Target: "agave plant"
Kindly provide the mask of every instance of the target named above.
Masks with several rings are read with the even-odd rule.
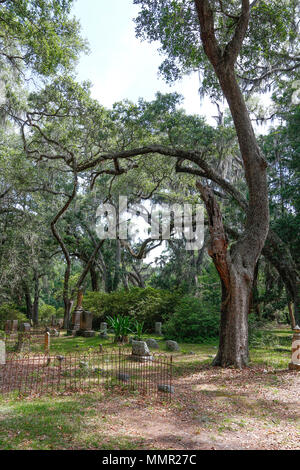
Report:
[[[135,321],[134,326],[134,331],[136,335],[137,340],[142,340],[142,337],[144,329],[144,322],[141,322]]]
[[[114,331],[115,337],[114,341],[117,342],[121,342],[123,343],[128,341],[128,334],[132,332],[132,323],[130,317],[126,316],[120,316],[112,317],[110,316],[106,318],[109,325]]]

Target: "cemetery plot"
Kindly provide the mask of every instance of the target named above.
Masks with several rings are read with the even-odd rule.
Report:
[[[170,399],[173,392],[172,381],[172,358],[161,355],[153,355],[151,361],[143,362],[132,360],[132,356],[126,351],[120,349],[102,352],[70,353],[63,355],[29,354],[8,354],[5,364],[0,365],[0,393],[7,393],[15,391],[22,395],[31,394],[56,393],[71,391],[89,390],[101,386],[108,387],[117,386],[144,394],[159,395],[163,394]]]

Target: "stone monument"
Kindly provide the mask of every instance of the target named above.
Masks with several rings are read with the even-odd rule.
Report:
[[[79,289],[77,297],[77,304],[74,311],[73,311],[71,323],[68,330],[67,329],[67,334],[70,335],[75,336],[77,332],[80,328],[80,322],[81,314],[83,311],[82,303],[83,297],[83,293],[82,289]]]
[[[107,338],[108,337],[107,330],[107,323],[105,322],[101,322],[100,327],[100,331],[99,336],[103,338]]]
[[[83,310],[82,309],[80,320],[80,328],[76,333],[77,336],[89,337],[93,337],[96,333],[92,329],[93,314],[90,312]]]
[[[12,320],[6,320],[5,325],[5,333],[8,334],[11,332],[12,328]]]
[[[138,362],[145,362],[153,360],[153,357],[145,341],[140,341],[132,340],[132,354],[129,359],[131,359]]]
[[[300,371],[300,327],[296,326],[293,330],[292,347],[292,356],[291,361],[289,364],[289,369],[291,370],[295,370]]]
[[[6,363],[6,351],[5,342],[2,340],[0,340],[0,365],[5,365]]]
[[[155,334],[159,336],[162,336],[162,323],[160,322],[155,322]]]
[[[31,328],[30,323],[21,323],[20,326],[20,331],[22,332],[26,332],[30,331]]]

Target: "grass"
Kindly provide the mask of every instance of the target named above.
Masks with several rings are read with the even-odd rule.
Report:
[[[103,401],[108,399],[108,392],[89,395],[75,395],[64,397],[43,397],[36,399],[19,400],[13,396],[0,399],[0,450],[29,450],[76,449],[80,448],[91,449],[134,449],[141,442],[134,443],[130,437],[122,436],[116,440],[100,430],[109,425],[109,417],[100,415],[97,410]]]
[[[36,449],[42,450],[61,449],[108,449],[130,450],[149,448],[141,436],[129,434],[122,426],[112,433],[111,429],[116,425],[115,416],[121,406],[124,408],[132,406],[133,401],[139,399],[138,395],[116,395],[110,389],[95,393],[57,396],[29,397],[23,400],[13,394],[0,397],[0,450],[15,450]],[[204,413],[194,412],[194,419],[197,426],[195,434],[207,430],[213,433],[214,439],[229,432],[238,432],[248,426],[248,420],[258,419],[269,426],[272,417],[271,427],[278,426],[279,418],[262,400],[250,401],[241,393],[229,388],[231,384],[227,380],[221,369],[215,369],[216,378],[204,384],[200,383],[190,388],[192,396],[189,400],[189,407],[193,404],[193,393],[197,394],[194,399],[197,403],[199,394],[210,403],[215,403],[223,409],[222,416],[206,409]],[[267,329],[250,349],[250,369],[258,367],[257,378],[259,386],[261,386],[261,371],[264,367],[269,369],[270,374],[266,374],[263,383],[264,390],[270,391],[275,395],[280,386],[280,379],[276,374],[276,369],[286,369],[290,360],[291,334],[290,329]],[[211,371],[210,365],[217,350],[217,339],[207,344],[180,344],[180,352],[173,353],[174,363],[174,378],[188,377],[199,371]],[[63,354],[73,351],[82,351],[91,348],[99,348],[100,343],[106,348],[115,348],[112,334],[107,340],[97,336],[93,338],[69,337],[63,335],[58,338],[51,338],[51,353]],[[174,399],[171,406],[176,414],[184,411],[186,406]],[[158,351],[167,354],[163,339],[145,334],[144,338],[153,337],[158,340],[160,347]],[[112,413],[102,412],[103,403],[112,403]],[[272,406],[275,410],[281,403],[274,396]],[[145,401],[145,407],[157,406]],[[256,376],[254,369],[253,381]],[[130,345],[123,345],[125,349]]]
[[[259,365],[278,369],[287,367],[290,360],[291,352],[291,344],[292,334],[290,329],[263,329],[250,346],[250,365]],[[180,352],[171,353],[175,360],[175,369],[179,375],[186,367],[192,369],[194,364],[199,364],[199,358],[202,364],[210,364],[217,352],[218,338],[211,340],[207,343],[198,344],[186,343],[180,343]],[[120,347],[130,349],[130,344],[120,345],[113,343],[113,335],[109,335],[107,339],[101,338],[97,335],[91,338],[75,337],[66,336],[64,332],[59,338],[51,337],[51,352],[59,354],[90,349],[98,349],[101,343],[105,349],[112,349]],[[159,346],[158,352],[171,355],[166,349],[165,344],[162,338],[154,335],[143,335],[143,339],[152,338],[157,339]]]

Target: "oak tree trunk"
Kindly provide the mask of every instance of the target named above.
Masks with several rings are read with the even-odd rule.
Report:
[[[231,38],[225,47],[219,44],[215,34],[214,14],[212,8],[213,3],[208,0],[194,0],[200,27],[200,34],[204,51],[214,69],[224,96],[228,103],[235,127],[244,168],[246,184],[248,188],[249,200],[247,214],[244,231],[235,244],[228,250],[228,245],[223,225],[222,217],[212,191],[199,183],[199,189],[208,213],[211,242],[210,252],[220,276],[223,288],[223,296],[219,351],[214,362],[217,365],[242,367],[248,364],[248,314],[255,267],[267,236],[269,227],[268,189],[267,184],[266,169],[267,165],[258,145],[252,126],[247,107],[235,74],[235,64],[239,55],[248,26],[250,13],[250,5],[248,0],[242,0],[241,11]]]

